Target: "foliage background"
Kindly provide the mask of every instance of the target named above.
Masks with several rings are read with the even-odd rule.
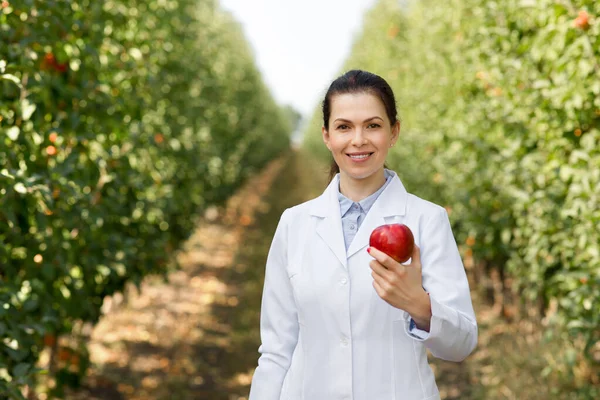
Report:
[[[600,252],[600,19],[600,5],[594,1],[453,0],[442,3],[426,0],[407,2],[404,6],[393,0],[380,0],[365,19],[362,34],[358,37],[343,70],[363,69],[382,75],[395,90],[402,124],[401,140],[388,156],[388,165],[397,171],[410,192],[447,207],[467,267],[476,285],[489,289],[507,319],[541,317],[547,335],[566,344],[542,373],[551,377],[559,376],[575,392],[592,397],[591,382],[598,384],[600,357]],[[317,108],[306,131],[305,149],[325,160],[331,159],[320,137],[321,113]],[[575,372],[580,362],[587,363],[583,378]]]
[[[104,1],[14,0],[0,3],[0,394],[20,399],[20,386],[34,383],[36,361],[45,345],[53,349],[58,395],[63,383],[78,384],[88,365],[85,344],[58,349],[56,337],[71,332],[80,322],[97,323],[104,297],[122,290],[129,281],[138,285],[147,274],[165,274],[177,249],[193,230],[196,215],[209,205],[222,203],[245,179],[288,146],[292,120],[275,103],[262,80],[239,25],[213,0],[112,0]]]

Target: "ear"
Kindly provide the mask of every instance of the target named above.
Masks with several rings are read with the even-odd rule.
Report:
[[[392,127],[392,133],[391,140],[391,144],[394,145],[398,139],[400,133],[401,125],[400,121],[396,121],[396,122]]]
[[[324,142],[329,150],[331,151],[330,143],[330,137],[328,132],[324,125],[323,127],[322,125],[322,137]]]

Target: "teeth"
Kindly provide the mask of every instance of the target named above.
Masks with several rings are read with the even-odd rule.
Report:
[[[367,154],[363,155],[350,155],[351,158],[359,159],[363,159],[368,157],[369,155],[370,154]]]

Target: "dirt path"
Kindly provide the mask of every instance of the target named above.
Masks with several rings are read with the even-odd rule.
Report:
[[[175,399],[240,400],[246,398],[252,373],[257,360],[259,312],[265,261],[274,231],[283,209],[319,195],[325,186],[326,171],[314,169],[318,164],[294,153],[275,162],[254,178],[221,209],[208,212],[178,258],[182,269],[170,274],[168,283],[155,278],[144,281],[141,294],[133,293],[121,305],[107,305],[106,313],[94,330],[89,348],[94,366],[84,388],[67,396],[68,400],[158,400]],[[518,396],[498,376],[490,360],[497,362],[502,356],[503,346],[518,346],[519,351],[526,351],[528,345],[525,340],[514,340],[516,334],[497,322],[489,307],[480,304],[474,292],[474,301],[480,327],[480,344],[477,351],[465,362],[459,364],[432,360],[442,398],[447,400],[482,399],[524,399],[545,397]],[[540,383],[523,381],[523,388]]]
[[[69,395],[68,399],[108,400],[201,399],[219,400],[240,399],[247,395],[252,372],[257,361],[259,308],[266,255],[280,215],[285,208],[317,195],[322,188],[306,167],[298,168],[300,160],[293,155],[274,162],[254,178],[221,209],[208,212],[178,258],[182,269],[169,275],[169,284],[153,277],[143,282],[141,294],[131,291],[126,303],[105,307],[107,312],[94,330],[89,348],[94,366],[84,388]]]

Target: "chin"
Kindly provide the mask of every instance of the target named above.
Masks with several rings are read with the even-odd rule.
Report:
[[[343,172],[349,177],[353,179],[360,180],[365,179],[370,177],[376,173],[381,169],[377,168],[375,169],[371,168],[367,169],[353,167],[355,168],[349,168],[343,169]]]

